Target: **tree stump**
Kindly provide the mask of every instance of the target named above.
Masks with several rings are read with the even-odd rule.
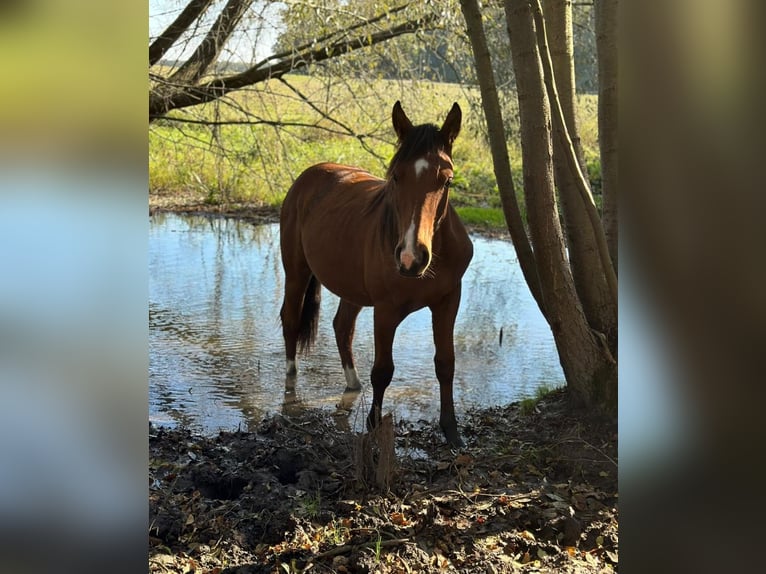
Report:
[[[393,483],[396,467],[394,431],[392,414],[388,413],[380,419],[379,424],[371,431],[356,438],[354,455],[355,467],[355,478],[367,488],[373,485],[380,490],[388,491]]]

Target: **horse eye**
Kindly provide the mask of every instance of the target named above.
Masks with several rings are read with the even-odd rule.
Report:
[[[445,190],[447,190],[449,189],[452,182],[452,178],[448,178],[444,185]]]

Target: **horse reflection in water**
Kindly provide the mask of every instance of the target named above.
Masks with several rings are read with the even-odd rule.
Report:
[[[321,284],[341,298],[333,324],[348,391],[361,389],[351,350],[356,319],[363,306],[374,307],[374,362],[370,375],[374,396],[366,425],[371,429],[380,419],[384,394],[394,375],[392,349],[396,328],[408,314],[427,306],[431,312],[435,348],[434,365],[440,388],[440,425],[450,445],[463,445],[457,429],[453,398],[454,354],[453,330],[460,301],[462,277],[473,255],[473,247],[465,228],[449,201],[449,188],[453,177],[452,146],[460,130],[461,110],[455,102],[440,129],[432,124],[413,126],[398,101],[391,114],[399,144],[383,180],[359,168],[327,163],[311,166],[298,177],[286,195],[280,214],[281,255],[285,274],[285,295],[280,313],[286,349],[287,388],[294,388],[296,376],[296,351],[309,351],[317,332]]]

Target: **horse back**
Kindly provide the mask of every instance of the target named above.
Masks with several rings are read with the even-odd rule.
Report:
[[[374,194],[382,188],[384,181],[379,178],[360,168],[331,163],[320,163],[306,169],[295,181],[289,190],[283,203],[282,211],[294,209],[304,212],[313,212],[317,207],[327,212],[342,210],[349,205],[355,207],[370,202]]]
[[[384,181],[359,168],[331,163],[321,163],[310,167],[300,174],[288,191],[281,207],[280,222],[282,236],[293,234],[300,236],[306,234],[315,241],[319,240],[329,248],[332,247],[332,236],[342,232],[346,235],[365,228],[368,222],[362,221],[368,218],[369,207],[384,185]]]

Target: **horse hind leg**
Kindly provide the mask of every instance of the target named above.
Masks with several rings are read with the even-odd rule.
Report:
[[[358,391],[361,387],[361,383],[354,363],[352,346],[355,329],[355,321],[361,309],[362,308],[341,298],[333,323],[336,341],[347,385],[346,392],[353,391]]]
[[[304,351],[308,350],[316,332],[317,317],[319,308],[319,292],[320,286],[307,265],[286,273],[284,298],[280,313],[285,344],[286,370],[286,389],[294,389],[297,376],[296,355],[299,347]]]

